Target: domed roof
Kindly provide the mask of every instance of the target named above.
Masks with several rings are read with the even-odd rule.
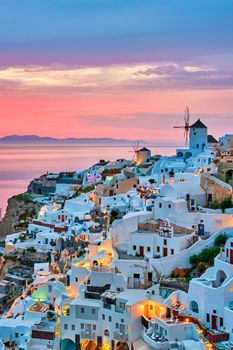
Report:
[[[168,197],[169,198],[173,199],[177,199],[177,194],[175,190],[170,184],[167,184],[163,186],[160,192],[160,196]]]

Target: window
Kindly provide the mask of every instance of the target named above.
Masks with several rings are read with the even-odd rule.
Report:
[[[85,308],[81,307],[81,313],[84,313],[84,309]]]
[[[116,324],[116,329],[120,328],[119,327],[119,324],[117,322]]]
[[[105,314],[102,314],[102,319],[105,320]]]
[[[151,250],[151,248],[149,247],[147,247],[147,252],[150,252]]]
[[[174,255],[174,249],[171,249],[171,255]]]
[[[96,311],[93,307],[92,310],[92,315],[95,315]]]
[[[158,245],[157,247],[157,251],[159,254],[160,250],[160,247]]]
[[[171,208],[171,204],[169,204],[168,206],[169,210]]]
[[[162,208],[162,203],[159,203],[159,208]]]
[[[126,306],[126,313],[130,313],[131,309],[130,306]]]
[[[67,330],[68,328],[68,324],[64,324],[64,330]]]
[[[109,323],[110,322],[112,321],[112,317],[110,315],[108,319],[109,319]]]
[[[136,245],[133,245],[133,250],[136,250]]]
[[[81,323],[81,329],[84,329],[84,325],[85,324]]]
[[[48,292],[51,293],[52,291],[52,285],[49,285],[48,288]]]
[[[164,239],[164,245],[167,245],[167,239]]]
[[[73,323],[71,327],[72,331],[75,331],[75,325]]]
[[[19,334],[17,333],[15,333],[15,337],[18,338],[19,336]]]
[[[153,274],[151,273],[153,272],[148,272],[148,281],[152,281]]]
[[[151,303],[150,308],[150,310],[153,310],[153,305]]]
[[[124,305],[121,301],[119,304],[120,309],[121,308],[125,307],[124,306]],[[140,277],[140,276],[139,275],[139,277]]]
[[[206,315],[206,322],[210,323],[208,322],[210,322],[210,314],[208,312]]]
[[[216,310],[214,309],[213,308],[213,313],[216,314]]]
[[[96,330],[96,325],[93,325],[93,330]]]
[[[121,323],[124,323],[124,319],[121,319]]]
[[[224,318],[220,317],[220,327],[223,327],[223,319]]]
[[[75,281],[78,282],[78,278],[76,276]]]

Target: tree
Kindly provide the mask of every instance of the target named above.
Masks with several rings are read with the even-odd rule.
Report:
[[[215,238],[214,245],[219,247],[225,245],[226,242],[228,238],[225,232],[224,234],[220,234],[216,239]]]
[[[118,211],[113,209],[110,214],[110,222],[112,225],[112,222],[118,218]]]
[[[224,214],[225,210],[225,209],[230,208],[232,208],[233,205],[232,202],[230,198],[228,198],[224,199],[220,204],[219,202],[219,209],[221,209]]]
[[[151,184],[154,184],[155,182],[155,180],[151,178],[152,179],[150,179],[147,181]]]

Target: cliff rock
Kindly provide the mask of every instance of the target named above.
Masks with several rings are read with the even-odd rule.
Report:
[[[35,203],[27,193],[21,194],[9,198],[7,207],[5,215],[0,223],[0,240],[4,240],[5,236],[12,233],[26,229],[28,224],[31,218],[36,216],[41,206],[39,203]]]

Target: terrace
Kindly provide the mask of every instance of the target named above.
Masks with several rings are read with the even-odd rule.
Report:
[[[37,301],[37,302],[29,307],[28,311],[33,312],[44,313],[48,311],[49,309],[49,305],[39,301]]]

